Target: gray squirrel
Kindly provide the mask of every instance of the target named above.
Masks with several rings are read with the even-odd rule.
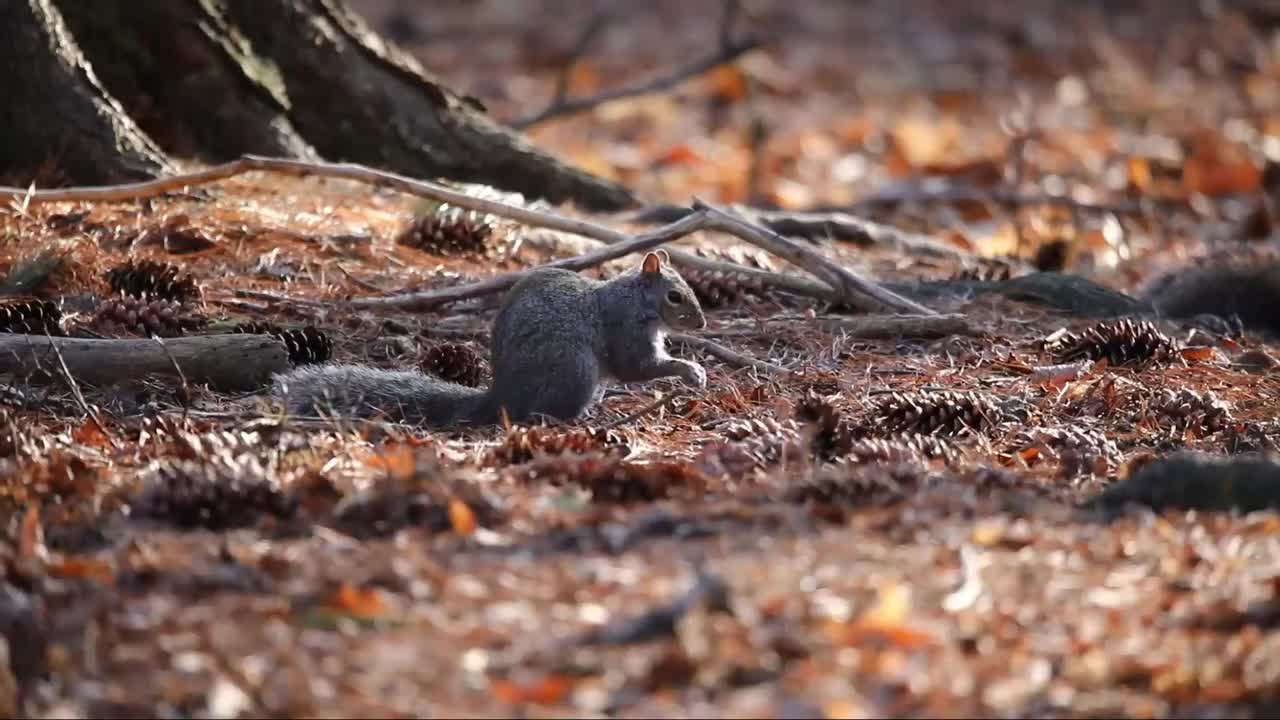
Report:
[[[536,269],[517,282],[505,296],[492,328],[491,355],[494,383],[487,389],[466,387],[416,372],[383,370],[353,365],[327,365],[303,367],[275,376],[275,388],[291,414],[334,413],[358,417],[381,416],[429,427],[473,426],[499,423],[503,412],[514,423],[542,417],[557,420],[575,419],[603,396],[603,381],[636,382],[674,376],[700,388],[706,385],[706,372],[700,365],[666,354],[664,329],[697,330],[706,327],[706,319],[692,289],[671,265],[665,251],[648,252],[639,266],[608,281],[593,280],[566,270],[551,268]]]

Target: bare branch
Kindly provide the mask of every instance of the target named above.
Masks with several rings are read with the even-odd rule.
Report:
[[[612,18],[607,12],[600,12],[593,16],[587,24],[575,45],[568,60],[559,76],[550,107],[554,107],[563,103],[567,98],[573,70],[577,65],[595,39],[608,25]]]
[[[759,37],[750,36],[737,40],[732,39],[732,25],[737,13],[737,1],[729,0],[722,18],[720,33],[720,43],[716,50],[686,65],[628,87],[623,87],[576,99],[567,99],[559,86],[551,104],[543,110],[530,116],[508,122],[512,127],[523,130],[552,118],[583,112],[613,101],[667,90],[723,64],[727,64],[760,45]],[[562,84],[568,73],[567,69]]]
[[[434,183],[350,163],[328,163],[256,156],[248,156],[201,171],[137,183],[114,186],[58,189],[30,192],[16,188],[0,188],[0,197],[27,197],[31,203],[77,200],[107,202],[153,197],[173,190],[208,184],[252,171],[265,171],[294,176],[313,175],[345,179],[391,188],[470,210],[496,215],[532,226],[589,237],[612,246],[548,264],[552,267],[580,270],[634,252],[655,247],[703,228],[729,233],[802,267],[832,287],[833,300],[852,308],[874,312],[895,311],[932,315],[933,311],[863,279],[815,251],[737,215],[699,202],[686,217],[647,234],[634,236],[596,223],[474,196]],[[518,280],[521,274],[509,274],[481,282],[426,292],[349,300],[353,306],[422,309],[502,291]],[[672,251],[672,259],[678,263],[688,262],[694,255]]]
[[[505,291],[529,273],[542,268],[559,268],[576,271],[595,266],[629,254],[653,248],[708,226],[705,213],[696,213],[683,219],[647,234],[631,237],[584,254],[544,264],[535,269],[509,273],[478,282],[422,292],[412,292],[382,297],[354,298],[347,302],[352,306],[392,308],[421,311],[445,304]]]
[[[856,308],[871,311],[891,311],[930,315],[937,314],[930,309],[862,278],[848,269],[830,260],[815,250],[783,237],[779,234],[732,213],[695,199],[693,207],[706,212],[710,227],[736,236],[781,257],[806,270],[834,288],[841,300]]]
[[[849,317],[820,317],[817,322],[821,326],[830,330],[840,331],[853,338],[864,339],[931,338],[961,335],[976,336],[981,334],[981,330],[974,326],[967,316],[960,314],[936,314],[927,316],[913,315],[869,315]]]
[[[882,246],[923,255],[953,259],[961,259],[969,256],[966,252],[928,236],[906,231],[839,211],[809,212],[772,210],[734,205],[733,211],[781,235],[813,240],[826,238],[848,242],[862,246]],[[693,212],[690,208],[676,205],[662,204],[644,208],[626,219],[631,222],[670,222]]]

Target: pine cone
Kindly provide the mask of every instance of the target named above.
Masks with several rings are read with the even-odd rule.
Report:
[[[270,323],[255,321],[236,325],[232,329],[232,333],[249,334],[267,334],[278,338],[285,344],[289,359],[295,365],[303,365],[327,362],[332,356],[333,342],[325,333],[310,325],[302,328],[283,328]]]
[[[1118,448],[1101,432],[1065,426],[1056,428],[1037,428],[1033,430],[1025,430],[1015,436],[1014,443],[1018,449],[1036,448],[1056,457],[1061,467],[1063,476],[1068,477],[1099,472],[1105,473],[1118,457]]]
[[[693,268],[681,270],[682,275],[689,284],[704,307],[711,308],[722,307],[739,302],[746,297],[765,297],[768,293],[768,288],[758,279],[746,273],[704,270]]]
[[[784,500],[796,503],[811,503],[862,506],[891,504],[906,499],[912,490],[925,485],[927,472],[925,468],[908,464],[890,465],[837,465],[827,466],[817,474],[792,485],[784,492]]]
[[[469,254],[487,258],[492,252],[491,242],[496,225],[495,219],[491,216],[442,204],[438,209],[415,218],[401,232],[396,242],[434,255],[447,256]]]
[[[427,350],[420,364],[420,368],[424,373],[438,377],[447,381],[470,387],[479,387],[487,374],[487,362],[484,356],[470,345],[462,343],[440,343]]]
[[[774,266],[768,253],[762,251],[750,246],[746,247],[737,245],[726,248],[717,247],[711,248],[699,246],[692,251],[698,256],[741,265],[755,269],[772,270]]]
[[[0,332],[23,334],[31,334],[60,336],[64,334],[60,326],[61,312],[57,305],[49,301],[35,300],[23,300],[21,301],[10,301],[0,304]]]
[[[929,435],[908,434],[902,436],[886,438],[865,438],[854,441],[846,455],[847,460],[856,464],[887,463],[900,463],[923,464],[929,460],[941,459],[947,464],[953,464],[958,456],[957,449],[950,443],[940,438]]]
[[[265,516],[287,519],[295,513],[296,507],[292,499],[282,493],[268,477],[267,471],[253,455],[243,454],[236,456],[217,456],[203,461],[187,460],[166,463],[158,467],[151,482],[133,503],[134,514],[163,521],[184,529],[201,528],[216,531],[255,525]]]
[[[141,298],[121,297],[106,301],[89,321],[89,327],[102,332],[112,332],[139,333],[147,336],[170,337],[182,336],[186,331],[202,328],[208,320],[199,314],[190,313],[177,301],[156,300],[150,301]]]
[[[797,423],[791,420],[779,421],[768,418],[738,420],[732,421],[723,428],[726,441],[712,443],[703,448],[698,464],[711,474],[738,476],[775,465],[786,459],[803,457],[804,451]]]
[[[1200,393],[1185,388],[1175,392],[1167,388],[1153,404],[1153,408],[1162,415],[1171,419],[1178,430],[1194,428],[1210,433],[1222,430],[1233,422],[1229,406],[1223,402],[1211,391]]]
[[[502,443],[489,452],[488,461],[490,465],[519,465],[543,456],[557,456],[566,454],[583,455],[595,454],[611,457],[624,457],[630,454],[630,447],[625,437],[615,431],[601,428],[560,431],[550,428],[533,426],[511,428]]]
[[[810,391],[797,404],[795,411],[797,421],[805,424],[810,437],[810,448],[815,457],[825,460],[836,460],[848,454],[852,448],[855,433],[833,401],[836,396],[824,397]]]
[[[114,292],[128,296],[157,300],[171,300],[182,302],[198,298],[201,293],[195,278],[191,274],[181,275],[177,267],[171,264],[149,260],[131,260],[108,271],[104,276]]]
[[[1086,358],[1093,360],[1107,359],[1111,365],[1138,365],[1154,361],[1169,361],[1177,351],[1177,343],[1147,321],[1136,322],[1127,318],[1118,321],[1098,323],[1079,333],[1059,331],[1045,339],[1045,347],[1061,362],[1068,362]]]
[[[682,491],[697,495],[705,490],[707,477],[686,462],[666,461],[643,463],[628,461],[618,457],[594,454],[583,456],[566,455],[542,457],[521,467],[516,476],[530,483],[574,484],[590,491],[593,501],[626,504],[637,502],[651,502],[669,497]]]
[[[987,396],[972,392],[937,391],[933,392],[895,392],[879,400],[872,409],[870,430],[875,429],[882,435],[886,433],[915,433],[937,435],[957,435],[985,428],[995,423],[1001,416],[999,409]]]

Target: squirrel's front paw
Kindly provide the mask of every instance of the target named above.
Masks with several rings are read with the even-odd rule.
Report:
[[[705,369],[697,363],[682,361],[681,368],[680,377],[690,384],[700,388],[706,387],[707,381],[707,375]]]

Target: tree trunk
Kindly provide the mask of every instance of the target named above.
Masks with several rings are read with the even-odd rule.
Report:
[[[412,57],[383,41],[337,0],[224,0],[227,15],[258,52],[280,69],[291,103],[290,117],[303,134],[328,159],[358,162],[416,177],[442,177],[487,184],[556,202],[574,200],[592,210],[619,210],[635,203],[626,189],[563,164],[533,147],[516,133],[492,120],[475,99],[461,97],[436,81]]]
[[[554,202],[572,201],[591,210],[617,210],[636,204],[627,189],[556,160],[489,116],[476,100],[458,95],[432,78],[412,57],[383,41],[338,0],[0,0],[0,21],[18,41],[0,46],[0,60],[20,86],[0,111],[0,174],[33,173],[52,147],[65,149],[58,166],[68,183],[95,184],[167,171],[165,155],[223,162],[243,153],[354,162],[411,176],[476,182]]]
[[[306,159],[320,159],[313,148],[297,133],[287,115],[288,100],[273,68],[257,62],[251,50],[209,0],[56,0],[68,26],[103,83],[147,133],[169,153],[215,163],[228,161],[246,153]]]
[[[5,42],[0,43],[0,62],[8,89],[0,103],[0,174],[28,178],[54,169],[68,181],[91,184],[120,182],[145,178],[172,169],[162,152],[102,87],[50,0],[0,0],[0,27],[5,27]]]

